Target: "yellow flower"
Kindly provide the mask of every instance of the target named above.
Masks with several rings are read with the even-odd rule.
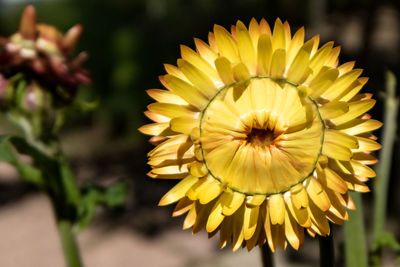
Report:
[[[239,20],[230,32],[215,24],[213,33],[209,33],[209,44],[195,38],[196,52],[185,46],[181,46],[182,59],[178,59],[177,66],[165,65],[167,74],[159,79],[168,90],[154,89],[148,90],[148,94],[158,102],[149,105],[145,113],[154,123],[141,127],[140,131],[153,137],[149,140],[157,146],[149,153],[150,177],[165,179],[182,179],[161,200],[159,205],[166,205],[177,202],[173,217],[187,213],[183,229],[192,227],[194,234],[205,227],[210,237],[220,231],[220,248],[225,247],[230,240],[234,251],[243,245],[250,249],[267,241],[272,251],[279,245],[284,250],[288,243],[297,250],[303,242],[305,228],[312,237],[316,234],[324,236],[330,233],[328,221],[339,224],[348,219],[347,209],[355,208],[348,191],[369,192],[368,187],[363,183],[376,174],[367,165],[378,161],[369,153],[380,148],[375,136],[369,133],[381,126],[381,122],[371,119],[365,112],[372,108],[375,102],[368,93],[358,94],[368,78],[360,77],[362,70],[354,68],[354,61],[337,66],[340,49],[329,42],[319,47],[319,35],[304,43],[304,28],[299,29],[292,38],[289,25],[277,19],[272,33],[264,18],[260,23],[253,19],[248,28]]]

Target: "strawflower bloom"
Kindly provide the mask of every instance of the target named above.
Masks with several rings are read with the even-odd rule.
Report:
[[[304,43],[304,28],[300,28],[292,37],[288,23],[277,19],[272,31],[264,19],[259,23],[253,18],[248,28],[239,20],[230,33],[221,26],[215,25],[207,43],[195,38],[196,51],[181,45],[181,57],[176,66],[165,64],[167,74],[160,77],[161,83],[168,89],[151,89],[146,92],[158,102],[149,105],[145,115],[155,122],[141,127],[140,132],[154,136],[149,140],[157,146],[149,153],[150,177],[162,179],[182,179],[161,200],[159,205],[166,205],[177,202],[173,217],[187,213],[183,229],[192,227],[194,234],[205,228],[211,237],[220,231],[220,248],[225,247],[230,240],[234,251],[243,245],[248,249],[268,243],[273,252],[278,245],[284,250],[288,243],[297,250],[304,242],[304,228],[312,236],[318,235],[325,236],[330,234],[329,220],[338,225],[349,218],[346,209],[356,209],[348,191],[368,192],[369,188],[363,183],[376,174],[368,165],[378,161],[369,153],[380,148],[375,136],[369,132],[383,125],[365,113],[373,107],[375,102],[369,93],[358,93],[368,79],[360,76],[362,69],[353,69],[354,61],[338,65],[339,47],[330,42],[319,47],[319,35]]]

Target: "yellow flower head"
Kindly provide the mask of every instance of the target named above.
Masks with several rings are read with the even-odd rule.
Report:
[[[164,65],[168,74],[159,78],[167,90],[155,89],[148,90],[148,94],[158,102],[149,105],[145,113],[154,123],[141,127],[139,131],[153,136],[149,141],[158,146],[149,153],[150,177],[165,179],[182,179],[161,199],[159,206],[178,202],[173,214],[177,216],[188,212],[184,224],[184,229],[193,227],[193,234],[205,228],[211,237],[220,230],[220,247],[225,247],[230,240],[234,251],[244,245],[250,250],[256,245],[262,246],[267,241],[272,251],[279,245],[284,250],[288,243],[297,250],[303,242],[305,228],[312,237],[316,234],[324,236],[330,233],[328,221],[340,224],[349,217],[345,208],[351,209],[355,208],[348,191],[369,192],[368,187],[363,183],[376,174],[367,165],[378,161],[369,153],[380,148],[375,136],[369,133],[381,126],[381,122],[371,119],[365,112],[372,108],[375,102],[368,93],[358,94],[368,78],[360,77],[362,70],[354,68],[354,61],[337,66],[340,47],[334,47],[331,41],[319,47],[319,35],[304,43],[304,28],[299,29],[292,38],[289,25],[277,19],[272,32],[264,18],[259,24],[254,18],[248,28],[240,21],[229,32],[217,24],[209,35],[209,44],[195,38],[196,51],[181,45],[181,58],[177,62],[178,66]]]

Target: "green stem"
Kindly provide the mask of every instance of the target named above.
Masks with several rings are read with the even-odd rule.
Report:
[[[67,266],[68,267],[83,267],[80,257],[78,248],[73,234],[71,228],[71,224],[69,221],[60,219],[57,223],[60,236],[63,247],[64,255],[66,260]]]
[[[330,225],[330,229],[331,227],[330,233],[327,237],[319,236],[319,240],[320,260],[320,266],[323,267],[334,267],[335,263],[334,251],[333,232],[333,228],[331,224]]]
[[[362,198],[360,193],[354,192],[349,193],[353,200],[357,210],[349,210],[349,220],[344,223],[345,245],[345,251],[346,267],[368,267],[368,259],[366,243],[364,224],[363,217],[363,213]]]
[[[262,262],[263,263],[262,266],[265,267],[273,267],[274,265],[273,256],[267,242],[259,249],[261,250]]]
[[[374,182],[374,195],[373,240],[373,249],[372,260],[375,266],[380,266],[380,238],[384,230],[387,203],[388,189],[393,148],[396,135],[398,104],[395,93],[396,89],[396,79],[393,73],[387,70],[386,75],[386,93],[384,109],[384,122],[382,144],[382,149],[379,155],[380,161],[376,168],[377,177]]]

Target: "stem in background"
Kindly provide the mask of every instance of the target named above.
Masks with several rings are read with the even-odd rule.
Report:
[[[260,248],[262,259],[263,267],[273,267],[274,265],[273,256],[267,242]]]
[[[57,222],[60,236],[63,247],[64,254],[66,261],[68,267],[81,267],[84,265],[82,265],[77,245],[75,241],[75,238],[72,232],[72,228],[71,223],[67,220],[59,219]]]
[[[380,250],[379,246],[381,234],[383,233],[384,226],[386,215],[386,211],[389,181],[393,147],[396,135],[397,122],[398,102],[395,95],[396,89],[396,78],[392,72],[388,71],[386,73],[386,93],[384,107],[384,124],[382,136],[382,149],[380,152],[379,157],[380,161],[376,168],[376,172],[377,176],[374,182],[374,193],[373,242],[373,251],[372,260],[375,266],[380,266]]]
[[[345,245],[345,261],[347,267],[368,267],[368,256],[366,244],[365,231],[364,223],[363,218],[363,214],[362,197],[360,193],[355,192],[349,192],[349,193],[353,200],[357,210],[349,210],[349,220],[344,223]]]
[[[331,224],[330,225],[330,233],[329,235],[325,237],[321,236],[318,237],[319,239],[320,261],[320,267],[334,267],[335,263],[334,251],[333,232],[333,228]]]

